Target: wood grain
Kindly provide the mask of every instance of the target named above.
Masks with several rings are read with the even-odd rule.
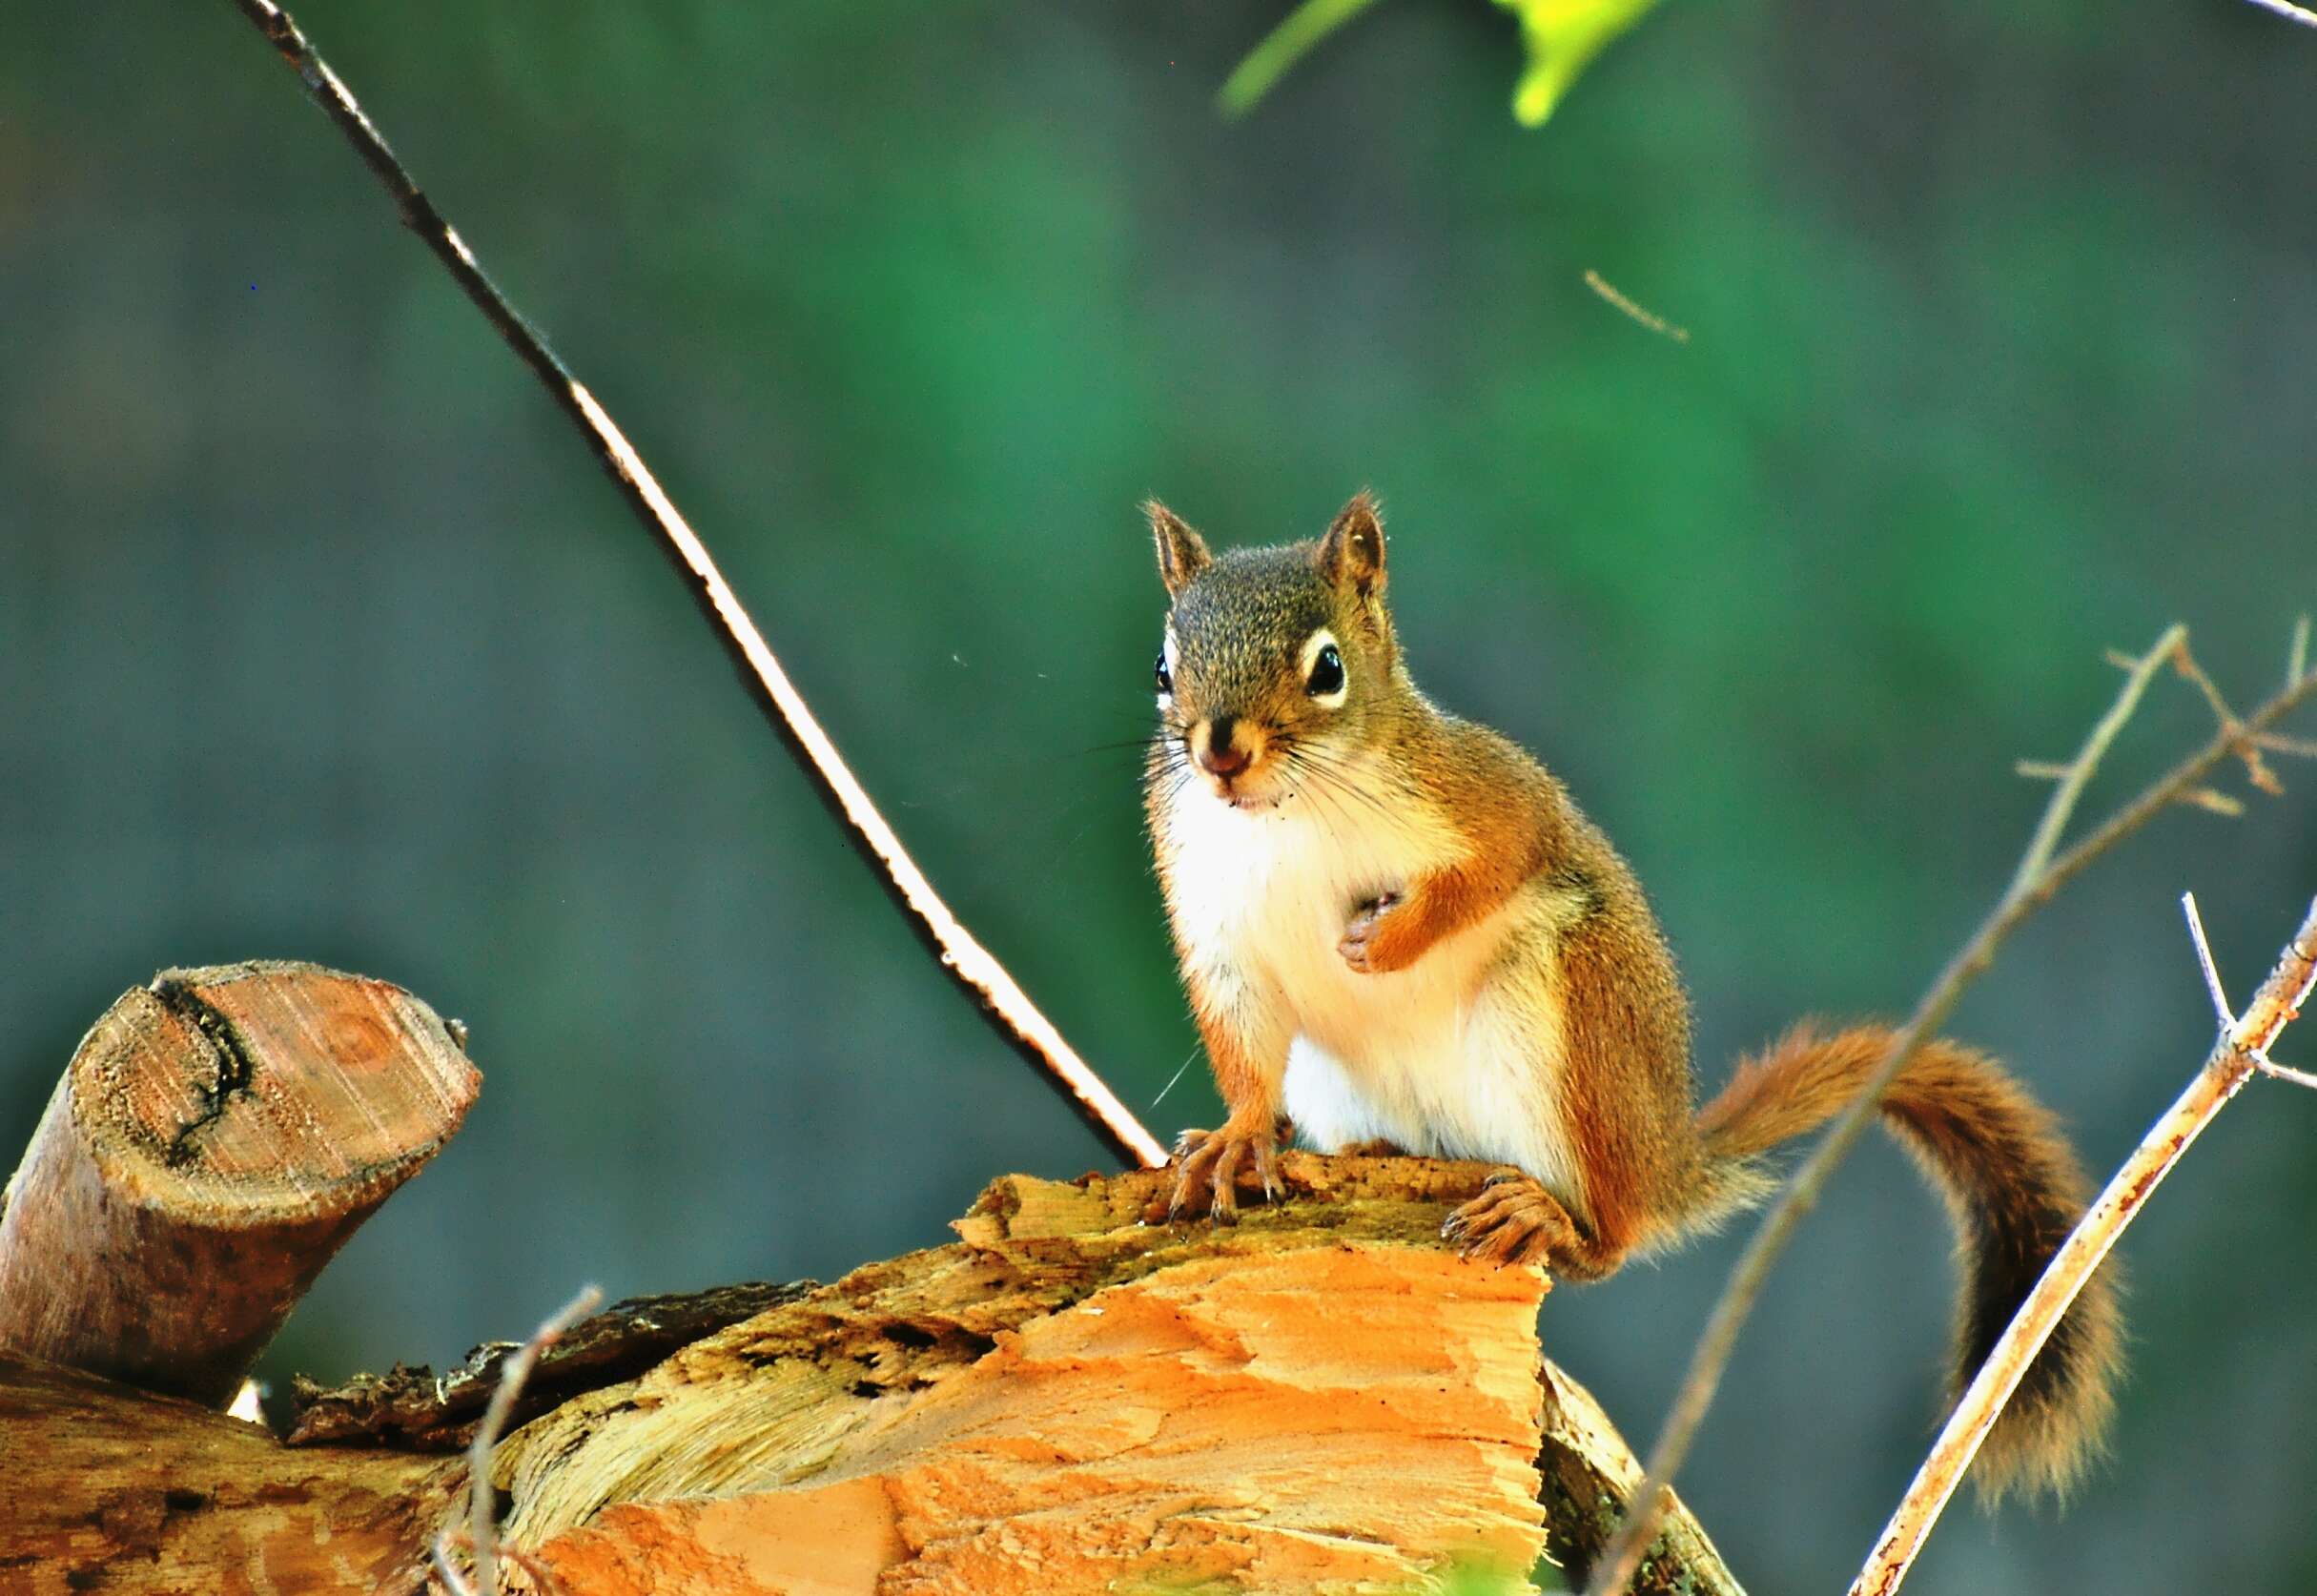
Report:
[[[256,962],[165,972],[125,994],[94,1024],[61,1078],[0,1207],[0,1348],[221,1406],[299,1298],[351,1233],[458,1129],[481,1081],[445,1024],[423,1003],[393,984],[302,964]]]

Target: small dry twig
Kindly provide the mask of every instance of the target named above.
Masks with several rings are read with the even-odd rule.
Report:
[[[475,1586],[448,1562],[452,1551],[471,1548],[474,1540],[468,1531],[461,1530],[455,1533],[446,1531],[436,1538],[431,1553],[439,1575],[451,1596],[478,1596]],[[541,1596],[562,1596],[562,1586],[551,1569],[539,1558],[528,1552],[513,1546],[502,1545],[496,1548],[496,1555],[522,1570]]]
[[[439,1574],[453,1596],[499,1596],[497,1559],[502,1555],[523,1568],[542,1591],[553,1592],[553,1581],[544,1568],[520,1550],[500,1545],[497,1537],[494,1490],[491,1478],[493,1453],[527,1379],[543,1353],[577,1321],[595,1310],[604,1298],[600,1289],[590,1283],[541,1325],[531,1338],[503,1362],[501,1378],[468,1451],[468,1527],[456,1538],[447,1530],[435,1541],[434,1559]],[[458,1572],[448,1554],[455,1544],[464,1544],[471,1551],[475,1574],[472,1585]]]
[[[1584,281],[1596,295],[1641,325],[1677,342],[1687,343],[1691,336],[1687,329],[1673,324],[1647,310],[1607,282],[1597,271],[1589,268],[1584,274]]]
[[[2242,801],[2212,788],[2199,787],[2184,791],[2178,796],[2181,803],[2229,818],[2241,817],[2246,810]]]
[[[2299,706],[2317,697],[2317,675],[2302,669],[2281,692],[2239,721],[2231,717],[2208,743],[2140,792],[2063,852],[2057,847],[2084,787],[2158,669],[2185,645],[2184,627],[2169,628],[2145,654],[2126,659],[2127,682],[2057,785],[2011,883],[1996,906],[1947,964],[1896,1036],[1883,1064],[1796,1170],[1749,1242],[1707,1322],[1651,1456],[1645,1480],[1630,1500],[1624,1526],[1597,1565],[1587,1596],[1610,1596],[1627,1588],[1651,1540],[1672,1476],[1686,1459],[1737,1340],[1773,1266],[1840,1161],[1859,1139],[1892,1081],[1950,1015],[1965,992],[2016,930],[2093,862],[2203,784],[2210,771]]]
[[[2273,796],[2284,793],[2284,785],[2262,758],[2262,740],[2247,733],[2208,674],[2196,663],[2184,641],[2172,659],[2177,672],[2196,685],[2225,731],[2239,733],[2241,739],[2235,750],[2246,767],[2247,777],[2254,787]]]
[[[2038,1352],[2083,1285],[2158,1185],[2220,1110],[2266,1060],[2266,1051],[2317,986],[2317,900],[2242,1016],[2230,1013],[2191,895],[2184,899],[2198,954],[2222,1019],[2222,1033],[2195,1078],[2125,1160],[2063,1245],[1973,1379],[1851,1589],[1851,1596],[1889,1596],[1897,1590],[1977,1451]]]
[[[2236,1025],[2237,1017],[2225,995],[2192,891],[2183,894],[2182,903],[2200,967],[2218,1018],[2224,1030]],[[2252,1063],[2264,1073],[2293,1083],[2317,1088],[2317,1075],[2274,1062],[2265,1046],[2252,1051]],[[2297,1012],[2286,1018],[2297,1017]]]
[[[338,75],[318,55],[289,15],[268,0],[235,0],[242,11],[272,44],[388,193],[400,214],[575,424],[636,517],[660,542],[774,727],[941,968],[965,988],[1004,1041],[1042,1074],[1119,1156],[1152,1168],[1165,1163],[1165,1150],[1076,1052],[993,954],[954,916],[846,764],[708,552],[619,426],[485,275],[468,246],[414,181]]]
[[[2181,902],[2200,968],[2219,1023],[2224,1030],[2235,1023],[2235,1014],[2227,999],[2204,927],[2194,895],[2192,891],[2184,893]]]
[[[2126,682],[2107,713],[2098,722],[2075,759],[2070,762],[2044,811],[2006,891],[2006,900],[2016,897],[2043,873],[2080,797],[2114,740],[2135,710],[2159,666],[2181,650],[2187,636],[2185,625],[2175,624],[2144,655],[2122,662],[2127,671]]]

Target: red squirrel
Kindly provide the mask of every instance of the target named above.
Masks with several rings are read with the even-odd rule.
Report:
[[[1889,1050],[1889,1027],[1798,1028],[1750,1059],[1702,1110],[1693,1105],[1688,997],[1636,875],[1549,771],[1503,735],[1441,710],[1411,682],[1385,602],[1385,541],[1375,503],[1364,492],[1313,542],[1213,554],[1199,534],[1156,501],[1146,506],[1170,606],[1154,673],[1159,724],[1144,775],[1148,825],[1182,977],[1228,1116],[1220,1130],[1185,1132],[1175,1149],[1174,1215],[1233,1220],[1242,1180],[1276,1198],[1274,1153],[1286,1123],[1323,1152],[1373,1147],[1506,1166],[1442,1231],[1466,1258],[1592,1281],[1762,1200],[1775,1183],[1761,1156],[1837,1115]],[[1968,1381],[2083,1210],[2086,1182],[2054,1118],[1987,1055],[1943,1038],[1923,1046],[1882,1100],[1882,1119],[1939,1188],[1954,1217],[1963,1278],[1949,1374],[1950,1401]],[[2043,1349],[1979,1457],[1980,1484],[2064,1489],[2105,1432],[2120,1359],[2114,1283],[2096,1275]]]

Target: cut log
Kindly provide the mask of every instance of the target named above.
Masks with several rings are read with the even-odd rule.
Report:
[[[950,1245],[867,1266],[823,1288],[771,1288],[766,1310],[725,1323],[740,1298],[625,1304],[571,1330],[539,1367],[561,1402],[503,1441],[495,1457],[505,1537],[566,1596],[741,1596],[1200,1589],[1275,1592],[1519,1589],[1541,1548],[1577,1571],[1599,1548],[1640,1469],[1588,1396],[1536,1354],[1540,1271],[1473,1267],[1440,1248],[1438,1223],[1487,1171],[1420,1160],[1289,1155],[1282,1161],[1292,1199],[1227,1228],[1139,1222],[1165,1177],[1150,1172],[1060,1183],[1010,1177],[986,1191]],[[42,1500],[24,1524],[0,1513],[0,1589],[13,1568],[37,1567],[36,1596],[97,1582],[107,1590],[416,1591],[426,1548],[457,1521],[464,1459],[361,1444],[286,1446],[230,1420],[0,1360],[0,1452],[43,1463],[17,1482]],[[496,1359],[438,1383],[418,1373],[309,1398],[309,1432],[448,1444],[463,1430]],[[1636,1590],[1735,1593],[1703,1534],[1677,1505]],[[501,1565],[510,1589],[533,1589],[526,1568]],[[661,1358],[671,1326],[697,1339]]]
[[[58,1085],[0,1205],[0,1348],[219,1406],[227,1401],[298,1299],[350,1234],[459,1127],[481,1080],[443,1021],[399,986],[301,964],[256,962],[163,973],[119,999],[88,1033]]]
[[[152,1396],[76,1371],[0,1353],[0,1588],[13,1596],[59,1596],[93,1590],[134,1596],[242,1596],[418,1591],[427,1539],[445,1515],[461,1472],[451,1460],[383,1451],[292,1450],[260,1427],[180,1400]]]

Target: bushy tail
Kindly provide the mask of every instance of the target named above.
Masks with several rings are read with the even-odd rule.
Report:
[[[1958,1397],[2085,1208],[2086,1182],[2055,1118],[1994,1060],[1962,1045],[1937,1039],[1923,1046],[1891,1087],[1880,1107],[1886,1124],[1938,1186],[1954,1218],[1962,1277],[1949,1378],[1949,1405]],[[2113,1262],[2094,1274],[2052,1334],[1986,1441],[1973,1472],[1990,1503],[2013,1485],[2061,1493],[2103,1443],[2122,1356]],[[1895,1033],[1885,1026],[1860,1026],[1825,1034],[1806,1026],[1791,1031],[1765,1053],[1743,1060],[1727,1088],[1699,1113],[1698,1124],[1710,1163],[1739,1177],[1769,1148],[1815,1129],[1839,1112],[1890,1052]]]

